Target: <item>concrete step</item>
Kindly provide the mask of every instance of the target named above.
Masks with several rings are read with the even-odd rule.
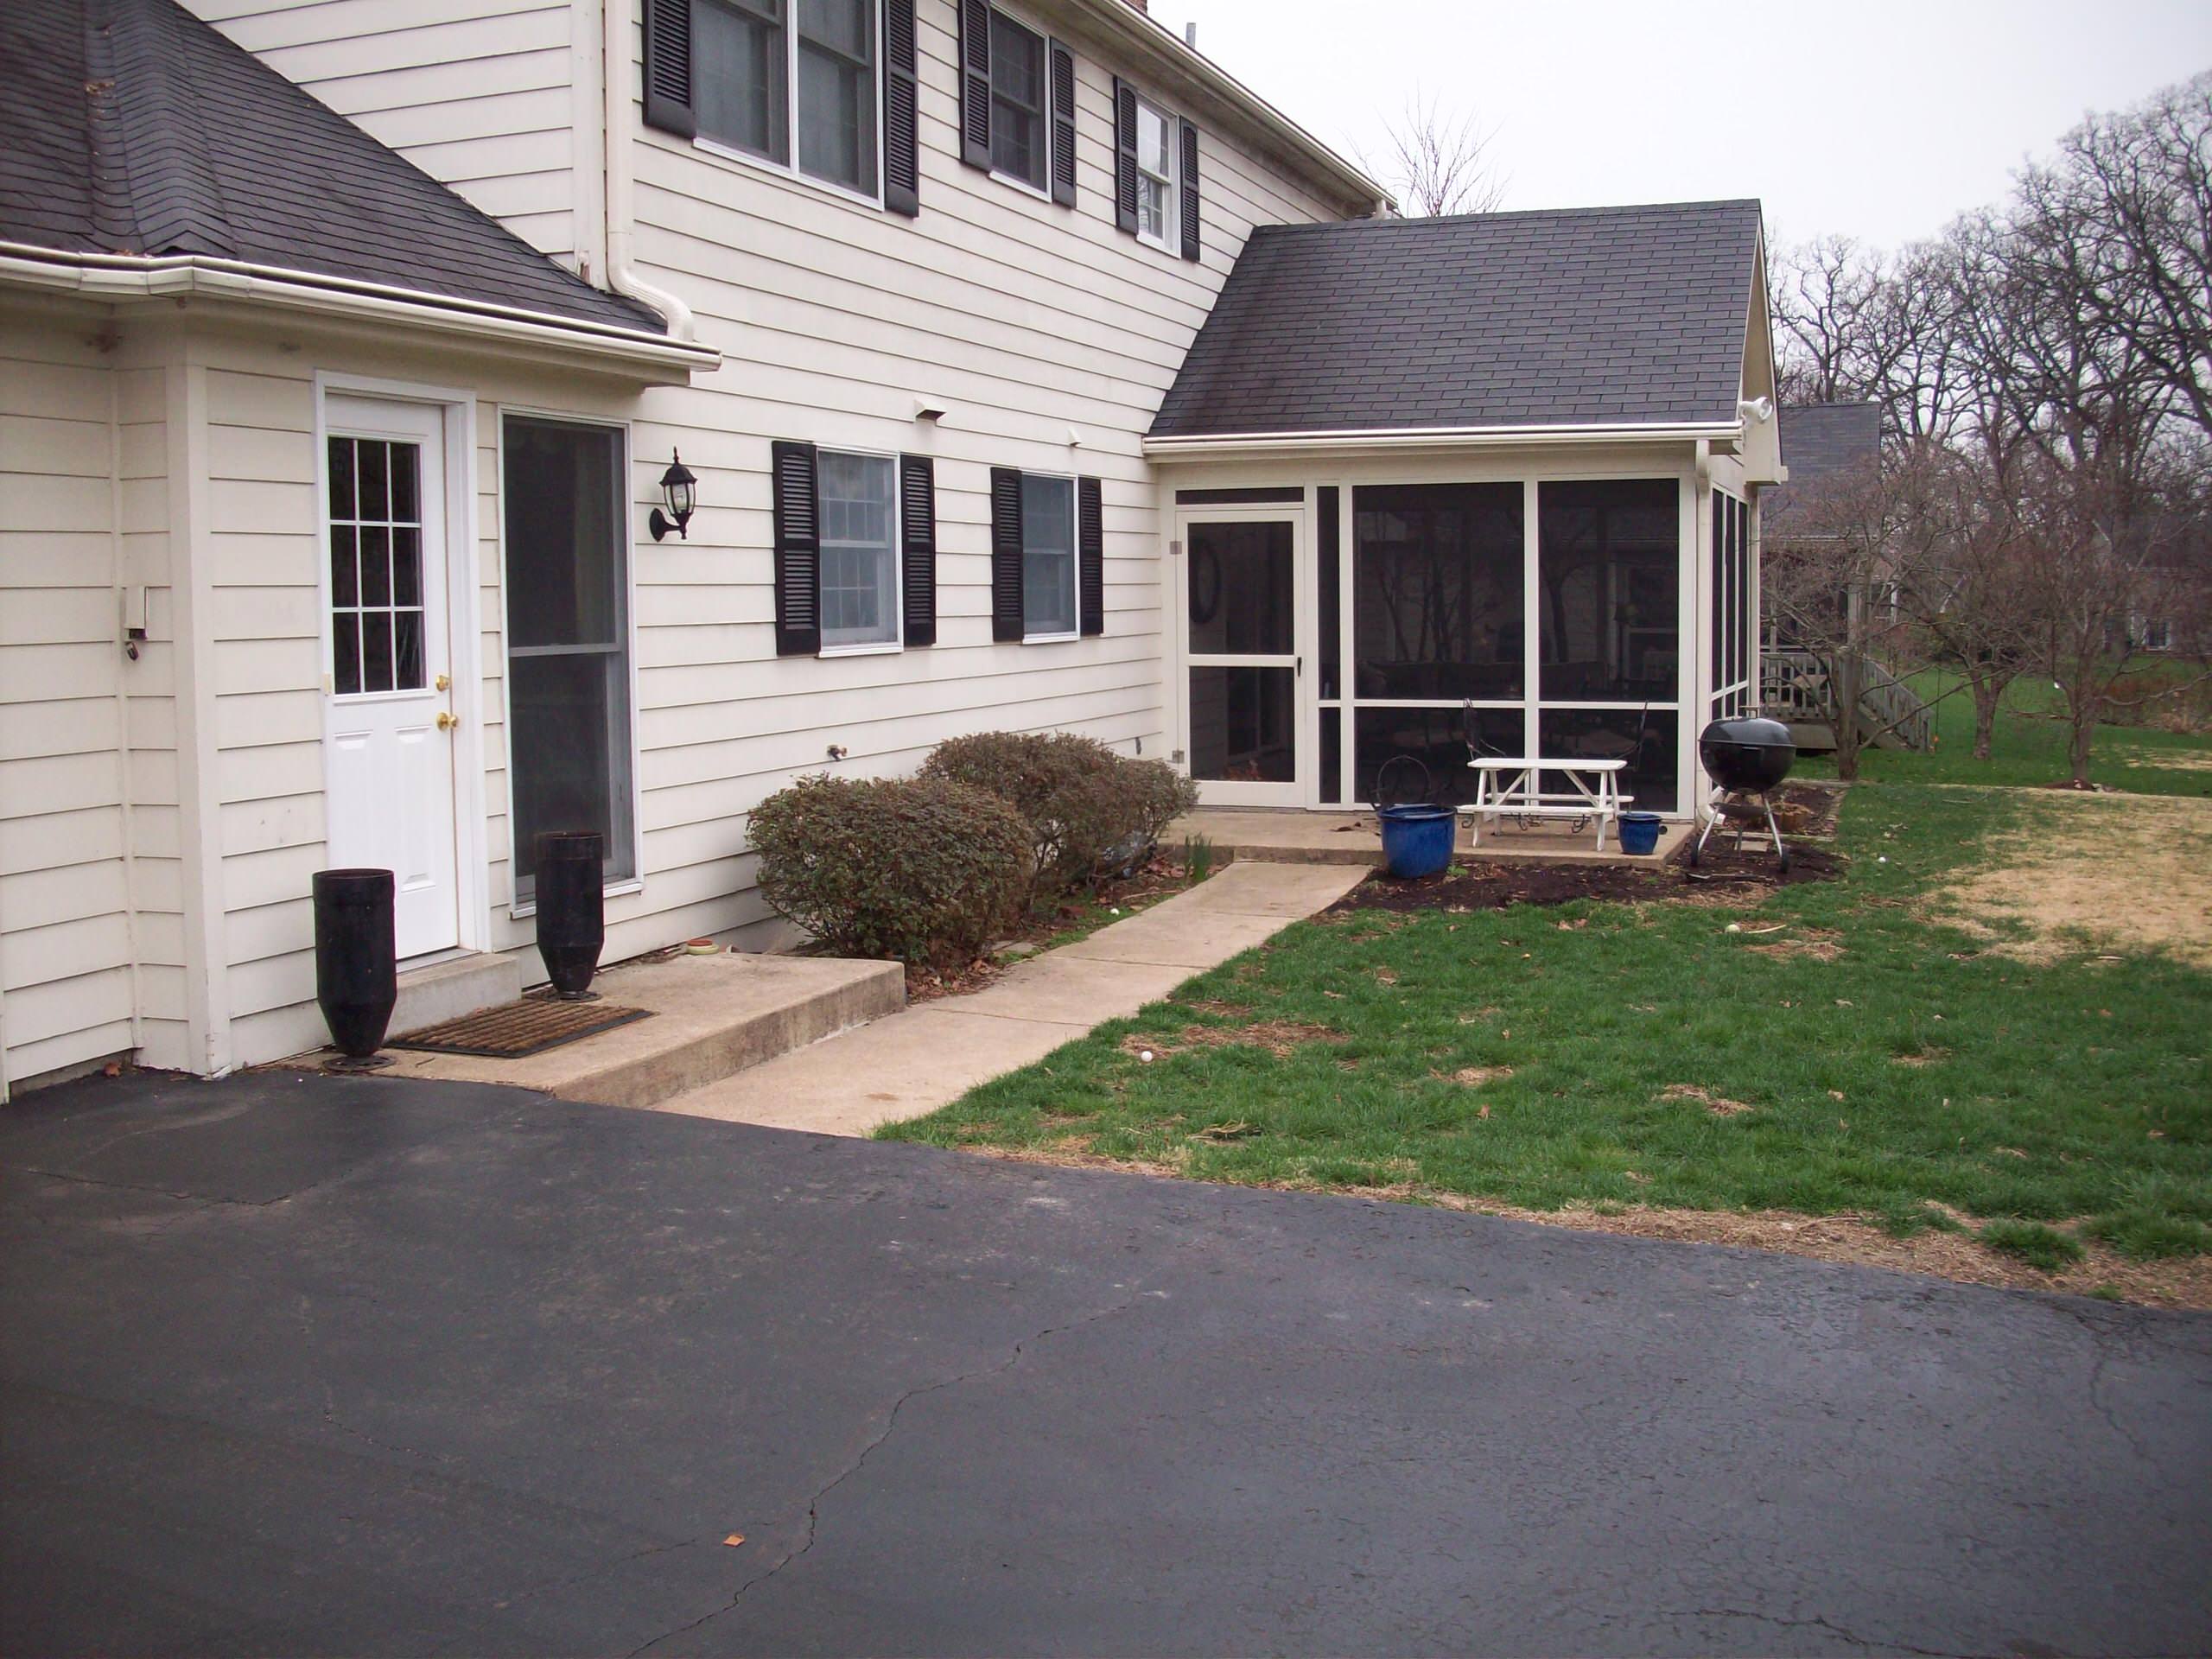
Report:
[[[436,1024],[479,1009],[512,1001],[522,995],[524,982],[520,958],[486,953],[474,953],[402,972],[397,980],[398,997],[387,1030],[396,1034]]]
[[[503,1059],[386,1049],[394,1064],[384,1075],[507,1084],[538,1089],[568,1100],[646,1108],[904,1007],[905,974],[898,963],[723,953],[621,965],[601,971],[592,988],[611,1004],[650,1009],[654,1015],[528,1058]],[[410,1028],[394,1020],[395,1033]]]

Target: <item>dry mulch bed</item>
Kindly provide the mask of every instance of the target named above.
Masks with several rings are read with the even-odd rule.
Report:
[[[1585,899],[1634,902],[1700,897],[1713,893],[1738,893],[1840,877],[1846,861],[1832,852],[1795,844],[1788,874],[1777,872],[1771,852],[1737,852],[1710,845],[1700,868],[1693,872],[1682,862],[1680,850],[1665,863],[1643,866],[1528,861],[1477,861],[1440,875],[1415,880],[1395,880],[1378,870],[1325,912],[1337,915],[1370,908],[1391,912],[1502,909],[1516,904],[1557,906]]]

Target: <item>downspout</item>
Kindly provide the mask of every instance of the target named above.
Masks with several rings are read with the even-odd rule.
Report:
[[[631,48],[637,37],[636,0],[603,0],[604,39],[601,81],[604,92],[603,141],[605,187],[607,280],[611,290],[641,302],[664,315],[670,337],[690,343],[696,339],[692,311],[682,299],[641,279],[632,267],[635,127],[632,119]]]

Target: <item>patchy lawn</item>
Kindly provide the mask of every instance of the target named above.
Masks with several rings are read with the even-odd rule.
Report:
[[[2047,795],[1895,785],[1850,791],[1840,825],[1846,879],[1675,899],[1397,911],[1349,908],[1300,925],[1147,1009],[887,1135],[1057,1161],[1105,1162],[1213,1180],[1332,1189],[1535,1216],[1573,1225],[1754,1244],[1997,1282],[2053,1286],[2199,1306],[2212,1296],[2212,975],[2133,938],[2103,936],[2082,947],[2024,914],[1961,913],[1973,884],[2030,845]],[[2171,871],[2160,865],[2103,908],[2169,905]]]
[[[2032,787],[2050,785],[2070,776],[2066,725],[2052,717],[2060,705],[2048,682],[2020,680],[2009,688],[1998,715],[1989,760],[1979,760],[1973,756],[1974,718],[1971,697],[1960,690],[1936,703],[1937,746],[1929,753],[1873,748],[1861,754],[1861,778],[1866,781],[1937,783]],[[2092,757],[2091,780],[2110,789],[2145,794],[2212,797],[2212,732],[2181,733],[2156,728],[2106,724],[2098,728]],[[1931,698],[1958,685],[1957,676],[1933,671],[1913,677],[1913,683]],[[1797,769],[1800,776],[1834,776],[1832,759],[1806,756]],[[2162,664],[2145,671],[2146,676],[2194,671],[2188,664]]]

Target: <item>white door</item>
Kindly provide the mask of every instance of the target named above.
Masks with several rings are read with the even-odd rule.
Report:
[[[327,404],[326,748],[327,859],[333,868],[389,868],[395,874],[397,953],[403,961],[458,946],[459,923],[444,454],[444,412],[437,406],[378,399],[332,397]]]
[[[1310,701],[1304,668],[1308,652],[1303,596],[1308,587],[1302,509],[1248,507],[1185,510],[1179,517],[1181,628],[1184,648],[1184,743],[1191,774],[1208,805],[1306,805],[1313,772]]]

